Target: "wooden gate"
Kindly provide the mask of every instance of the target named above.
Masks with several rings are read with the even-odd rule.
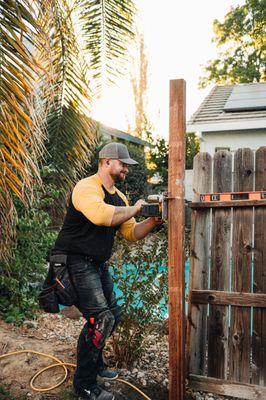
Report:
[[[222,203],[200,203],[199,195],[204,193],[227,192],[266,191],[266,147],[262,147],[255,153],[249,149],[240,149],[233,155],[227,151],[218,151],[213,158],[207,153],[199,153],[194,160],[194,198],[192,204],[191,266],[187,333],[188,375],[190,387],[200,390],[247,399],[266,399],[266,200],[243,200],[239,203],[234,202]]]

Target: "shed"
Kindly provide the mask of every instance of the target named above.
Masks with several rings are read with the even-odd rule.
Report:
[[[151,147],[151,144],[146,141],[139,138],[123,131],[113,128],[107,126],[101,123],[99,123],[99,133],[104,139],[118,141],[126,143],[130,143],[143,148],[147,147]]]

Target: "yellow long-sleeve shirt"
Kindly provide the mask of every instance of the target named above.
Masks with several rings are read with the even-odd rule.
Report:
[[[96,174],[78,182],[73,191],[65,221],[55,244],[55,249],[61,251],[71,254],[82,254],[90,256],[97,261],[105,261],[110,257],[115,235],[118,229],[124,238],[130,241],[135,241],[134,229],[136,224],[135,218],[131,218],[119,226],[112,227],[111,224],[114,213],[117,206],[128,206],[128,202],[125,195],[115,187],[113,193],[104,188],[103,184],[98,174]]]
[[[103,184],[98,174],[96,174],[78,182],[73,191],[72,196],[72,201],[75,208],[79,211],[95,225],[104,226],[110,226],[115,210],[115,205],[109,204],[105,202],[106,192],[111,196],[118,195],[127,207],[129,205],[126,196],[116,188],[111,192],[104,190]],[[119,226],[119,231],[123,237],[130,241],[135,241],[136,239],[134,235],[134,229],[136,222],[133,217]],[[116,204],[121,206],[123,204]]]

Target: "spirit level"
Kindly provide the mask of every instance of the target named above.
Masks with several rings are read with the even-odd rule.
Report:
[[[251,192],[234,192],[214,193],[210,193],[200,194],[200,202],[221,202],[232,201],[253,200],[265,200],[266,198],[266,192],[264,191],[253,191]]]

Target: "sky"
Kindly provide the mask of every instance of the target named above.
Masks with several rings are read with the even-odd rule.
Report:
[[[186,82],[187,97],[186,106],[188,120],[211,90],[213,84],[203,90],[198,88],[199,77],[203,74],[203,65],[206,65],[207,61],[216,57],[218,53],[216,46],[212,41],[213,35],[213,23],[214,19],[222,21],[232,5],[244,4],[244,0],[187,0],[183,1],[173,0],[136,0],[140,13],[140,24],[143,30],[146,46],[146,52],[148,60],[149,78],[148,103],[148,115],[152,125],[152,130],[154,137],[161,136],[168,138],[169,122],[169,80],[183,78]],[[125,78],[120,80],[117,86],[107,90],[103,98],[96,102],[93,109],[93,117],[114,128],[128,131],[128,122],[132,119],[133,103],[129,81]]]

